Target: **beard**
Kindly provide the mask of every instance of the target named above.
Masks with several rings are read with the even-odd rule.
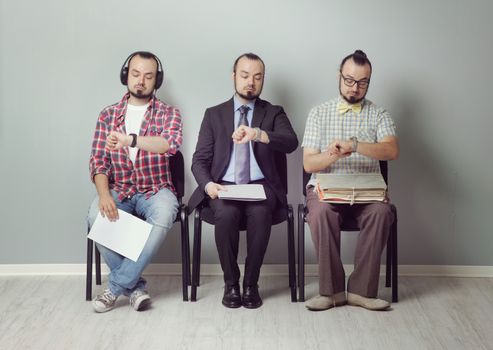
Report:
[[[139,89],[138,89],[135,91],[129,90],[131,89],[127,87],[128,91],[132,97],[139,99],[148,99],[153,96],[153,91],[150,92],[146,94],[143,93],[143,90]]]
[[[238,90],[235,81],[235,90],[237,95],[246,100],[250,101],[254,100],[259,97],[262,91],[262,85],[257,94],[255,94],[253,91],[248,91],[245,93],[243,93]]]
[[[256,99],[259,95],[260,94],[254,94],[250,91],[245,94],[242,93],[237,90],[236,91],[237,95],[246,100],[251,101]]]
[[[352,96],[347,97],[343,95],[342,94],[343,99],[348,103],[351,104],[355,104],[361,102],[364,98],[364,97],[357,99],[356,97]]]
[[[354,96],[346,96],[342,93],[340,85],[339,84],[339,89],[340,95],[347,103],[351,104],[355,104],[360,102],[364,100],[366,96],[368,89],[367,90],[363,96],[359,98],[357,98]]]

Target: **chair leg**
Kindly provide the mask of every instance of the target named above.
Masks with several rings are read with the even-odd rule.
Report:
[[[93,242],[92,240],[88,238],[87,241],[87,251],[86,272],[86,301],[90,301],[92,298],[92,271],[93,249]]]
[[[201,262],[201,239],[202,227],[201,212],[199,213],[198,228],[198,253],[197,257],[196,280],[196,287],[200,286],[201,282],[200,283],[201,277],[200,278]]]
[[[193,249],[192,272],[191,297],[191,301],[194,302],[196,301],[197,293],[197,288],[200,282],[200,266],[201,244],[201,213],[198,207],[195,212],[194,225],[194,238]]]
[[[198,247],[197,253],[196,276],[196,287],[200,286],[201,282],[201,278],[200,274],[201,268],[201,246],[202,226],[202,222],[200,217],[198,224],[198,243],[197,247]]]
[[[395,219],[393,224],[391,233],[392,237],[392,302],[398,302],[398,262],[397,255],[398,251],[397,238],[397,214],[395,211]]]
[[[305,238],[304,227],[305,221],[304,208],[304,204],[299,204],[298,207],[298,291],[299,297],[298,302],[305,302],[305,280],[304,282],[305,276],[305,259],[304,255],[305,249]]]
[[[393,249],[392,244],[392,233],[390,233],[387,241],[386,252],[386,272],[385,287],[390,287],[391,285],[391,275],[392,257],[392,253]]]
[[[96,278],[96,283],[97,285],[101,285],[101,256],[96,244],[95,245],[95,260]]]
[[[297,302],[297,297],[296,276],[295,257],[294,234],[294,220],[293,209],[291,205],[288,205],[287,226],[288,224],[288,256],[289,278],[289,286],[291,290],[291,302]]]
[[[186,225],[185,223],[186,229],[186,241],[187,253],[186,257],[187,265],[187,282],[188,286],[191,286],[192,282],[191,271],[191,263],[190,242],[189,221],[188,217],[189,217],[188,209],[187,207],[186,218]]]
[[[188,286],[190,282],[189,269],[190,271],[189,254],[190,254],[189,249],[188,226],[188,220],[187,211],[186,207],[182,207],[180,211],[181,234],[182,256],[182,283],[183,301],[188,301]]]

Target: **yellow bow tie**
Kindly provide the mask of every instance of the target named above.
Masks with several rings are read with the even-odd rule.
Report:
[[[345,102],[339,102],[338,106],[337,104],[337,109],[339,113],[344,114],[350,110],[351,110],[356,113],[360,113],[362,109],[362,104],[360,103],[353,104],[349,104]]]

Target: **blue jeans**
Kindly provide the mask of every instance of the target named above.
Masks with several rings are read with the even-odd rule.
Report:
[[[96,244],[110,270],[109,279],[109,288],[115,296],[124,295],[128,296],[137,289],[144,290],[147,282],[140,276],[163,242],[176,217],[178,211],[179,205],[175,195],[169,189],[162,189],[147,199],[145,199],[145,194],[139,193],[135,194],[132,198],[119,201],[117,197],[119,195],[111,189],[111,193],[115,201],[117,208],[144,219],[153,226],[148,239],[141,254],[136,262],[129,259],[99,244]],[[97,195],[90,207],[87,219],[90,228],[94,222],[99,212],[99,198]]]

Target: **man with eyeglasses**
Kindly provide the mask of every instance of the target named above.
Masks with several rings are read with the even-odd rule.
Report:
[[[380,257],[388,237],[394,218],[389,204],[380,202],[368,204],[333,204],[320,202],[318,196],[314,191],[315,178],[313,174],[307,186],[306,204],[309,212],[307,218],[319,263],[319,295],[307,301],[305,306],[310,310],[324,310],[347,304],[363,307],[370,310],[383,310],[391,306],[389,302],[377,298],[380,267]],[[368,91],[372,70],[371,63],[363,51],[357,50],[342,60],[338,75],[340,96],[313,108],[310,112],[306,125],[303,143],[303,163],[305,171],[309,173],[380,173],[379,161],[397,159],[399,151],[395,125],[389,113],[365,98]],[[355,217],[361,230],[357,240],[354,262],[354,270],[349,277],[346,297],[345,275],[338,247],[340,246],[340,224],[346,216]]]

